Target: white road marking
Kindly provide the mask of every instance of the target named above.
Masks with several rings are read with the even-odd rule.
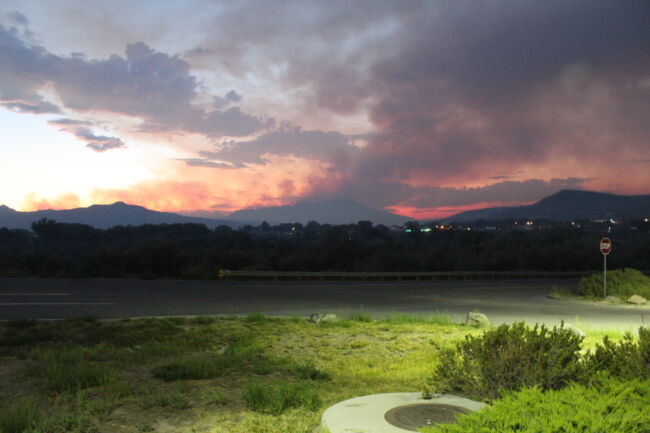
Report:
[[[67,293],[0,293],[0,296],[68,296],[71,294]]]
[[[0,303],[0,306],[43,306],[48,305],[46,306],[53,305],[87,305],[106,306],[115,305],[115,303],[109,302],[40,302],[28,303],[15,302],[11,303]]]

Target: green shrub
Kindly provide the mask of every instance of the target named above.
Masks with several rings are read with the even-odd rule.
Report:
[[[543,325],[528,329],[522,322],[511,325],[502,325],[479,336],[467,335],[463,341],[456,343],[455,348],[442,349],[439,364],[431,376],[426,381],[425,394],[450,392],[464,395],[477,399],[491,400],[499,397],[506,390],[516,390],[530,386],[539,386],[542,390],[557,389],[578,378],[580,372],[579,351],[582,338],[561,327],[550,330]]]
[[[626,297],[636,294],[650,299],[650,277],[645,276],[644,274],[634,269],[627,268],[622,270],[615,270],[607,271],[607,295],[616,295]],[[580,279],[577,290],[579,294],[589,297],[599,298],[603,298],[603,273],[597,273]]]
[[[113,378],[114,374],[112,370],[106,366],[96,362],[89,361],[86,354],[80,349],[65,351],[51,351],[43,354],[43,359],[44,365],[37,372],[44,378],[46,390],[56,393],[73,392],[82,389],[106,384]]]
[[[639,331],[639,340],[637,343],[630,333],[625,334],[623,340],[617,343],[612,341],[605,335],[602,345],[597,345],[593,351],[586,354],[584,359],[586,379],[587,381],[591,375],[601,371],[605,371],[614,376],[625,379],[650,378],[650,329],[641,328]]]
[[[320,407],[321,402],[316,391],[306,383],[286,382],[286,381],[273,384],[268,384],[256,381],[249,381],[244,385],[243,392],[243,396],[246,406],[250,409],[259,412],[275,415],[279,415],[291,408],[297,408],[301,407],[311,411],[316,410]]]
[[[0,433],[13,433],[34,432],[39,431],[39,426],[42,420],[42,417],[34,401],[32,400],[22,400],[10,408],[0,411]]]
[[[646,369],[646,370],[650,372],[650,328],[639,328],[639,349],[641,356],[642,361]]]
[[[468,432],[497,433],[647,433],[650,429],[650,412],[647,405],[650,400],[650,381],[621,381],[609,378],[603,379],[592,387],[576,384],[572,384],[564,389],[544,392],[539,387],[528,388],[518,392],[506,393],[503,399],[495,401],[493,405],[471,414],[458,416],[457,423],[423,428],[423,433],[463,433]]]

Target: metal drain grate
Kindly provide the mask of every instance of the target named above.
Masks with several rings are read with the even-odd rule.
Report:
[[[458,414],[469,413],[466,409],[460,407],[443,404],[425,403],[420,404],[413,404],[396,407],[385,413],[384,417],[387,422],[394,426],[411,431],[417,431],[418,428],[440,423],[454,423]]]

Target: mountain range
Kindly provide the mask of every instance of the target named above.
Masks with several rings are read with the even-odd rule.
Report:
[[[412,219],[385,211],[370,208],[349,200],[330,200],[332,201],[303,202],[293,205],[239,210],[229,214],[229,219],[249,222],[255,224],[264,221],[271,223],[298,222],[305,224],[310,221],[333,224],[343,224],[356,223],[362,220],[369,220],[375,224],[394,225],[401,225]]]
[[[88,207],[64,210],[42,210],[30,212],[20,212],[0,204],[0,227],[29,229],[32,222],[45,218],[67,223],[80,223],[103,229],[119,225],[190,223],[204,224],[211,229],[221,224],[235,228],[246,224],[257,225],[264,221],[272,224],[316,221],[320,223],[338,224],[355,223],[362,220],[371,221],[375,224],[402,225],[410,218],[366,207],[356,202],[344,200],[305,202],[294,205],[241,210],[233,212],[225,219],[202,218],[150,210],[143,207],[119,202],[108,205],[93,205]],[[463,212],[449,217],[444,221],[467,222],[479,220],[493,221],[507,219],[545,219],[563,221],[578,219],[625,219],[650,217],[650,195],[625,196],[596,192],[573,190],[563,190],[531,205],[511,207],[497,207]]]
[[[32,222],[45,218],[66,223],[77,223],[90,225],[96,228],[104,229],[119,225],[169,224],[178,223],[193,223],[204,224],[210,228],[220,225],[226,225],[236,228],[241,224],[234,221],[192,217],[180,215],[173,213],[153,211],[140,206],[132,205],[120,202],[108,205],[93,205],[88,207],[63,210],[41,210],[30,212],[22,212],[14,210],[4,205],[0,206],[0,227],[24,229],[29,229]]]
[[[586,219],[590,220],[603,219],[625,219],[650,217],[650,195],[632,195],[628,196],[580,190],[562,190],[531,205],[511,207],[496,207],[462,212],[444,219],[445,221],[466,222],[481,220],[494,221],[512,218],[517,219],[546,219],[560,221],[565,221],[577,219]]]
[[[265,221],[274,224],[289,222],[299,222],[304,224],[310,221],[334,224],[356,223],[361,220],[369,220],[376,224],[400,225],[409,220],[409,218],[382,211],[369,208],[352,201],[338,200],[340,201],[306,202],[295,205],[241,210],[232,213],[225,219],[202,218],[150,210],[143,207],[119,202],[108,205],[93,205],[88,207],[63,210],[41,210],[30,212],[21,212],[0,204],[0,226],[15,229],[29,229],[32,223],[44,218],[66,223],[80,223],[103,229],[119,225],[130,225],[188,223],[205,224],[209,229],[223,224],[235,228],[248,224],[258,225]]]

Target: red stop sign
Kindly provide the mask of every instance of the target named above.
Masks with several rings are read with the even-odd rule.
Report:
[[[608,238],[602,238],[600,242],[600,250],[603,255],[608,255],[611,251],[612,247],[611,240]]]

